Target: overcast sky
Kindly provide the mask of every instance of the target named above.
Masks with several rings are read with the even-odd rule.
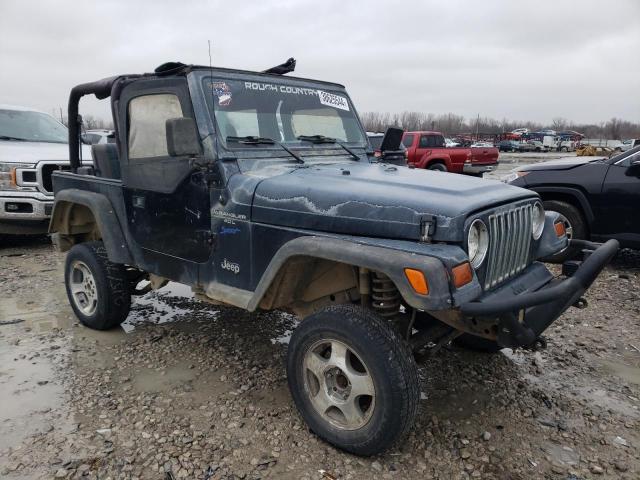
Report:
[[[160,1],[104,0],[98,1],[0,0],[0,102],[32,106],[48,111],[66,106],[69,89],[76,84],[120,73],[149,72],[164,61],[177,60],[186,63],[208,64],[207,39],[213,40],[213,65],[260,70],[294,56],[298,62],[296,75],[344,83],[359,110],[397,112],[412,110],[439,114],[453,112],[467,117],[480,116],[547,122],[558,115],[578,122],[599,122],[614,117],[640,122],[640,0],[464,1],[288,1]],[[82,103],[83,112],[107,118],[109,109],[95,101]]]

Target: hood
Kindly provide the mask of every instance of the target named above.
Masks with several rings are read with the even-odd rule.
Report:
[[[496,205],[538,196],[533,192],[494,181],[461,175],[380,164],[353,163],[349,164],[314,166],[302,168],[264,179],[256,188],[252,208],[252,221],[327,232],[401,239],[420,239],[421,222],[434,218],[437,223],[433,238],[437,241],[461,241],[465,219],[470,213],[487,209]]]
[[[11,163],[36,163],[43,160],[68,161],[69,157],[69,146],[65,143],[31,142],[24,141],[0,141],[0,162]],[[82,150],[83,160],[91,160],[91,151],[88,145],[83,145]]]
[[[516,169],[518,171],[550,170],[567,170],[590,163],[598,161],[606,160],[606,157],[593,157],[586,156],[582,157],[572,157],[564,158],[543,162],[523,166]]]

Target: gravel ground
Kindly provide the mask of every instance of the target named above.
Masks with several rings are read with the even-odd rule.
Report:
[[[596,282],[588,295],[589,307],[583,310],[571,309],[547,331],[548,349],[538,352],[505,350],[492,356],[448,347],[420,365],[422,398],[420,415],[410,436],[393,450],[374,458],[360,458],[340,452],[316,438],[306,427],[294,408],[287,389],[284,362],[287,338],[296,320],[279,312],[250,314],[240,310],[195,303],[183,287],[172,285],[137,299],[124,329],[98,333],[79,326],[67,302],[62,279],[64,256],[55,252],[45,239],[17,239],[0,247],[0,321],[0,334],[0,476],[9,479],[56,478],[335,479],[403,479],[537,479],[640,478],[640,252],[622,251]]]

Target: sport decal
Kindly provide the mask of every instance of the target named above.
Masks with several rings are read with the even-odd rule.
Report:
[[[218,102],[219,106],[230,106],[232,99],[232,93],[230,87],[224,82],[212,82],[210,85],[214,95],[218,98]]]

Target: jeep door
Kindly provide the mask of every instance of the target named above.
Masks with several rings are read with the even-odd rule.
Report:
[[[140,248],[144,268],[150,272],[187,283],[194,283],[197,278],[197,263],[205,262],[211,254],[209,195],[208,187],[201,172],[194,168],[192,159],[185,157],[171,157],[168,152],[166,132],[166,121],[172,118],[187,117],[194,118],[186,79],[161,79],[139,80],[124,88],[119,100],[119,132],[123,155],[123,173],[124,196],[129,231],[134,241]]]

